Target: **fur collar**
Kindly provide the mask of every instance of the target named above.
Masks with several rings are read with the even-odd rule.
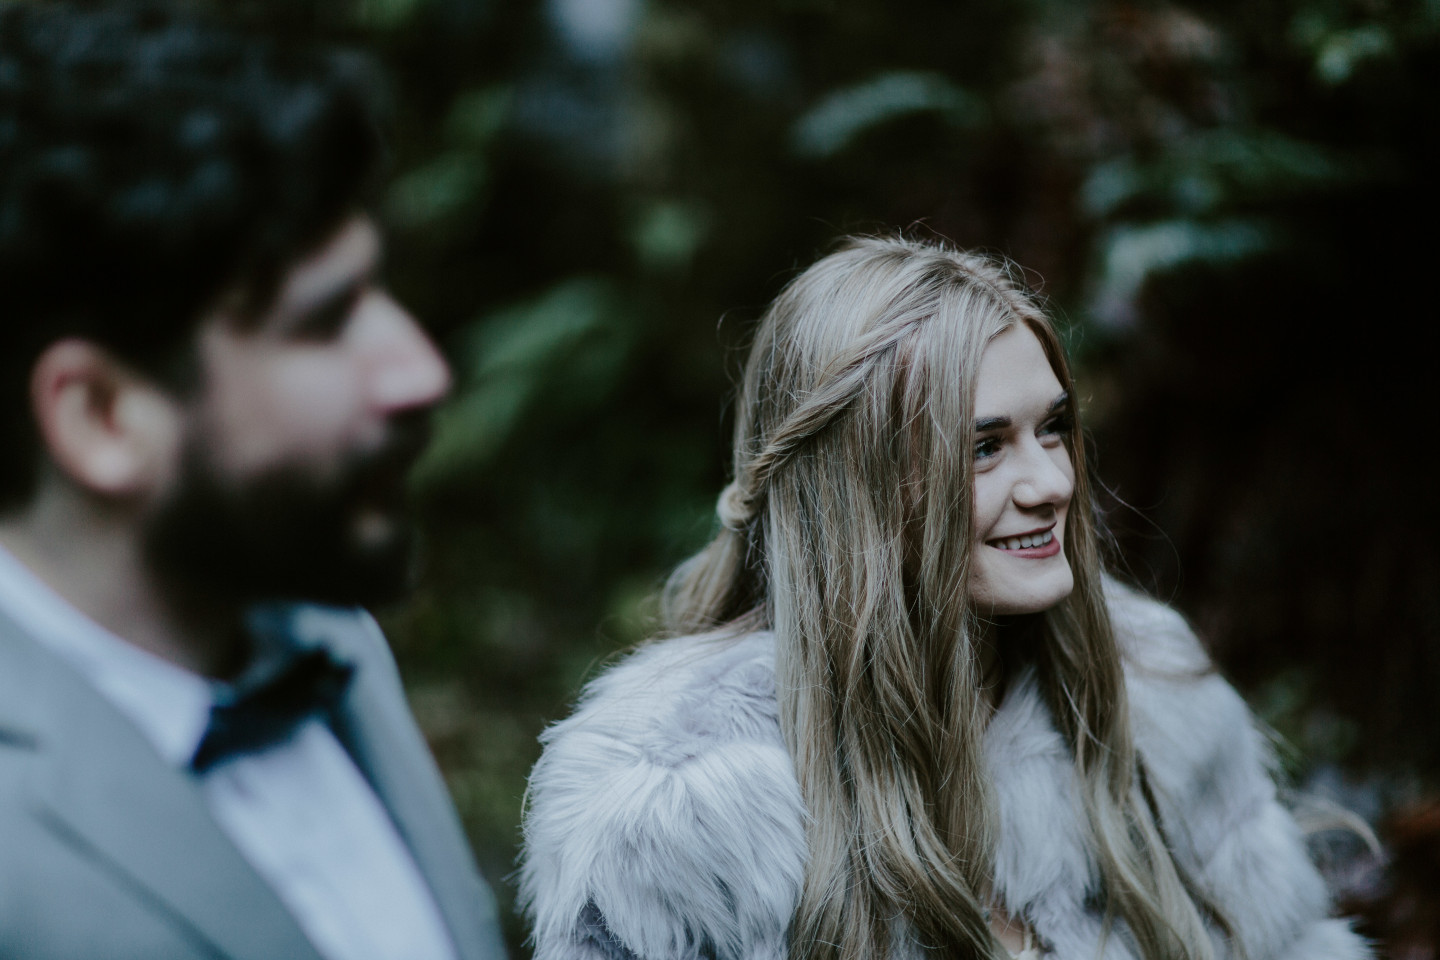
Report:
[[[645,646],[589,684],[574,714],[544,732],[545,750],[531,777],[520,892],[533,927],[536,960],[712,958],[780,960],[803,874],[805,813],[776,714],[773,636],[757,633],[738,637],[684,637]],[[1327,896],[1293,820],[1277,802],[1264,742],[1239,696],[1213,672],[1184,621],[1170,609],[1118,587],[1112,590],[1111,609],[1128,662],[1127,684],[1139,747],[1176,857],[1216,901],[1250,959],[1358,960],[1370,954],[1343,921],[1326,920]],[[1058,959],[1104,957],[1125,960],[1133,956],[1122,923],[1105,939],[1103,911],[1096,906],[1099,881],[1073,765],[1032,674],[1015,681],[985,735],[985,751],[1000,816],[995,887],[1011,912],[1024,915]]]

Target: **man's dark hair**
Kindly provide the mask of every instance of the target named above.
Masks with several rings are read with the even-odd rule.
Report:
[[[381,161],[372,72],[356,55],[304,49],[226,29],[156,4],[0,4],[0,450],[0,510],[22,503],[32,494],[40,450],[28,399],[29,370],[44,347],[65,336],[85,336],[141,370],[176,387],[200,317],[230,288],[244,292],[242,312],[257,313],[269,304],[288,264],[314,248],[370,197]]]

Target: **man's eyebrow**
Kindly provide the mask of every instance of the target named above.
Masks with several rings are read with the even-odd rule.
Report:
[[[1002,416],[976,420],[974,426],[974,432],[979,433],[1009,428],[1012,424],[1011,418]],[[1068,405],[1070,400],[1069,392],[1065,391],[1050,403],[1046,411],[1047,415],[1052,414]]]

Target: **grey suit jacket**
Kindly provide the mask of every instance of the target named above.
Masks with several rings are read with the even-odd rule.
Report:
[[[0,615],[0,960],[197,960],[321,960],[292,916],[212,819],[194,777],[165,763],[139,731],[67,664]],[[357,667],[337,720],[336,733],[389,811],[433,893],[462,960],[503,960],[493,898],[476,869],[457,816],[408,708],[392,657],[373,621],[355,612],[301,606],[288,611],[301,642],[324,644]]]

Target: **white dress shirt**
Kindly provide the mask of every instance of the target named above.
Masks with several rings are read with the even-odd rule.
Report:
[[[217,823],[287,907],[325,960],[455,960],[456,953],[434,898],[384,806],[326,723],[311,717],[284,743],[221,762],[198,777],[203,795]],[[0,607],[35,639],[71,663],[98,691],[135,724],[164,760],[186,771],[207,727],[214,692],[208,680],[128,643],[81,614],[5,549],[0,548]]]

